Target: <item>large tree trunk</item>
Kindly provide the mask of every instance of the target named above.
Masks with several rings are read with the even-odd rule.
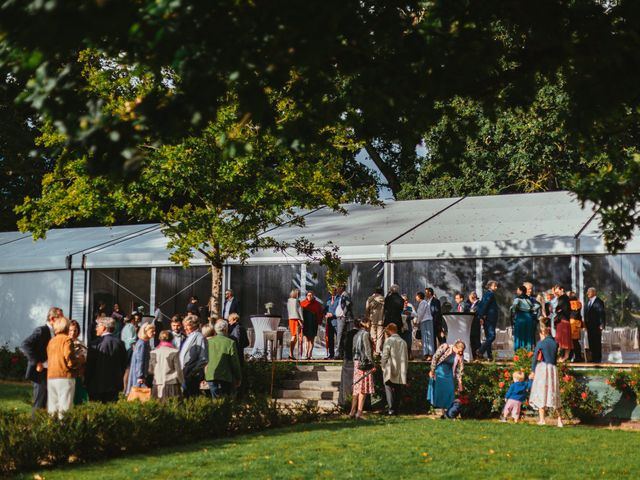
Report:
[[[212,281],[211,290],[211,295],[209,301],[209,310],[211,315],[216,315],[221,316],[222,312],[221,308],[222,288],[223,267],[222,263],[215,262],[211,262]]]

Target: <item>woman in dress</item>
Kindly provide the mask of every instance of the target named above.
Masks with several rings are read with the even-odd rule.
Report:
[[[516,289],[516,296],[511,307],[511,313],[513,320],[514,351],[523,348],[531,351],[535,344],[535,320],[534,322],[535,312],[533,302],[528,298],[525,286],[521,286]]]
[[[291,336],[290,344],[289,359],[294,361],[295,357],[293,355],[295,351],[296,344],[299,342],[299,346],[302,347],[302,334],[303,314],[299,299],[300,290],[296,288],[291,290],[287,304],[287,308],[289,324],[289,328]]]
[[[125,395],[128,395],[132,387],[137,386],[151,386],[149,371],[150,351],[150,340],[155,336],[155,328],[153,323],[146,323],[140,329],[137,342],[133,347],[133,351]]]
[[[369,331],[370,327],[370,320],[366,318],[360,322],[360,330],[353,336],[353,358],[354,364],[352,400],[352,405],[350,413],[350,418],[363,419],[363,412],[366,396],[375,393],[372,371],[374,369],[373,358],[373,345]]]
[[[454,405],[456,385],[460,393],[463,387],[462,382],[464,367],[464,360],[463,355],[466,347],[464,341],[458,340],[452,345],[444,343],[436,350],[431,362],[431,368],[429,372],[429,383],[427,395],[427,399],[433,407],[442,409],[442,413],[441,418],[450,418],[447,411]]]
[[[74,351],[77,362],[77,373],[74,398],[74,405],[77,405],[88,402],[88,393],[84,385],[84,373],[88,349],[79,338],[81,332],[79,323],[75,320],[70,320],[69,325],[69,337],[73,340]]]
[[[323,316],[323,305],[316,299],[313,291],[307,291],[305,299],[300,302],[302,308],[303,318],[304,353],[306,359],[309,360],[312,358],[315,337],[317,336],[318,325],[322,322]]]
[[[560,390],[557,367],[557,359],[558,345],[551,335],[551,321],[547,318],[543,318],[540,322],[540,336],[541,340],[536,345],[532,359],[532,375],[530,376],[533,380],[529,402],[533,409],[538,409],[539,415],[538,425],[545,425],[545,417],[546,409],[550,408],[554,409],[557,416],[557,423],[558,427],[563,427],[560,410],[561,404]]]

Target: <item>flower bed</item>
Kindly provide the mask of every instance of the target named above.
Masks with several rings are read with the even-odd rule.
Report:
[[[0,348],[0,379],[5,380],[23,380],[26,372],[27,360],[24,354],[16,347],[13,351],[6,345],[2,345]]]
[[[527,378],[531,371],[531,353],[523,349],[516,352],[512,365],[506,366],[490,362],[466,364],[463,379],[463,392],[457,395],[462,407],[462,415],[466,418],[494,418],[499,416],[504,406],[504,397],[512,381],[513,371],[521,370]],[[586,422],[604,413],[605,405],[586,385],[586,378],[571,369],[569,364],[558,364],[562,405],[562,415],[567,418],[576,418]],[[426,398],[429,364],[409,363],[408,384],[404,390],[401,407],[404,412],[426,413],[429,408]],[[384,388],[381,371],[376,371],[375,376],[376,390],[381,396],[377,398],[379,406],[384,405]],[[530,410],[526,401],[523,406],[525,413]]]
[[[620,392],[627,400],[631,400],[635,399],[636,403],[640,405],[640,365],[629,370],[618,369],[612,370],[609,373],[606,383]]]

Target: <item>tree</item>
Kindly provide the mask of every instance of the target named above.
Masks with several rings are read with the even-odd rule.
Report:
[[[533,102],[527,108],[519,107],[499,109],[492,115],[488,114],[479,102],[468,99],[457,98],[441,106],[442,114],[440,122],[425,134],[426,157],[422,160],[417,180],[403,182],[400,198],[432,198],[471,195],[493,195],[503,193],[521,193],[569,189],[574,188],[574,179],[578,173],[597,170],[608,162],[608,155],[601,150],[585,157],[585,148],[579,149],[574,142],[566,125],[569,112],[570,95],[566,92],[561,76],[552,82],[545,79],[539,79],[539,89]],[[613,137],[607,139],[609,150],[620,148],[624,139]],[[599,147],[607,143],[591,139],[590,143]],[[635,143],[640,139],[627,138]]]
[[[106,176],[91,176],[87,174],[88,163],[85,157],[60,161],[55,172],[44,176],[42,196],[34,199],[27,197],[18,211],[23,217],[18,224],[22,230],[31,230],[36,238],[43,237],[50,226],[61,225],[73,219],[98,218],[102,224],[113,224],[120,212],[126,213],[132,221],[156,220],[162,223],[162,231],[168,237],[171,259],[186,266],[194,255],[201,254],[212,268],[211,312],[219,313],[223,263],[230,258],[245,260],[251,251],[259,248],[294,249],[308,255],[326,255],[328,260],[333,258],[333,250],[324,252],[302,239],[289,243],[279,243],[264,233],[268,228],[289,223],[304,225],[304,212],[323,204],[340,212],[340,203],[362,194],[375,199],[375,191],[356,191],[351,189],[342,174],[343,159],[339,148],[308,148],[308,155],[295,154],[272,135],[264,134],[255,126],[238,118],[236,106],[231,105],[218,111],[218,118],[197,137],[189,137],[174,145],[165,145],[153,150],[137,178],[127,184],[113,182]],[[232,156],[227,155],[224,145],[228,138],[240,139],[247,146],[242,153]],[[56,142],[55,133],[45,137],[51,143]]]
[[[21,203],[22,199],[25,195],[38,195],[41,187],[40,183],[44,173],[51,170],[53,165],[52,161],[32,155],[35,148],[34,140],[39,134],[34,113],[27,105],[14,102],[15,97],[23,88],[18,80],[0,69],[0,221],[0,231],[17,230],[17,216],[13,210],[16,205]]]
[[[284,0],[278,2],[179,0],[166,1],[84,0],[79,2],[3,0],[0,21],[0,62],[33,77],[23,97],[65,134],[66,147],[87,153],[91,173],[130,174],[144,165],[147,152],[141,145],[156,147],[196,134],[217,117],[218,109],[224,107],[224,95],[231,87],[237,94],[239,113],[299,151],[319,143],[324,126],[338,126],[369,151],[396,195],[404,179],[416,176],[415,146],[440,119],[442,105],[461,97],[479,102],[487,116],[516,105],[525,108],[535,99],[538,77],[562,74],[570,100],[564,125],[574,148],[588,156],[604,147],[590,142],[619,133],[632,135],[639,103],[635,88],[639,82],[640,38],[640,4],[634,0],[508,0],[350,0],[315,2]],[[78,54],[89,46],[111,60],[146,73],[148,87],[128,111],[117,112],[101,109],[101,99],[86,89]],[[597,196],[609,186],[604,172],[589,178],[589,189],[576,187],[581,199],[591,199],[605,210],[636,205],[638,190],[618,188],[605,201]],[[284,90],[301,115],[278,127],[279,112],[271,97]],[[632,182],[629,150],[607,151],[610,167],[626,173],[620,180]],[[243,151],[242,141],[229,141],[224,146],[228,155]],[[607,230],[610,246],[623,239],[614,224]]]

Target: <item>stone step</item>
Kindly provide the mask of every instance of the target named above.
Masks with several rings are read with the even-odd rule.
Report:
[[[301,372],[340,372],[342,367],[341,365],[329,364],[322,364],[318,365],[296,365],[296,369]]]
[[[318,407],[319,409],[327,411],[334,411],[337,407],[337,403],[332,401],[326,400],[311,400],[289,399],[285,399],[281,398],[276,400],[277,404],[280,406],[285,406],[292,407],[299,406],[307,404]]]
[[[287,380],[283,381],[283,389],[292,390],[298,389],[303,390],[311,390],[332,391],[339,388],[340,384],[340,380],[309,380],[299,379],[296,375],[296,379]]]
[[[341,376],[341,371],[303,371],[301,372],[295,372],[294,379],[303,381],[317,381],[340,382]]]
[[[337,401],[339,393],[337,390],[324,391],[320,390],[309,390],[287,389],[283,389],[276,392],[276,398],[294,399],[305,400],[330,400]]]

